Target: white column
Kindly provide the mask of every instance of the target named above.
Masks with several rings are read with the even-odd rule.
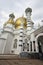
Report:
[[[32,52],[34,52],[34,45],[33,41],[35,41],[35,37],[33,32],[31,35],[31,36],[32,48]]]
[[[31,39],[32,45],[32,51],[30,52],[33,52],[34,51],[33,42]],[[31,46],[31,43],[30,44]],[[30,46],[30,48],[31,48],[31,47]]]
[[[36,41],[35,39],[36,50],[36,52],[39,52],[38,45],[37,39]]]
[[[29,41],[29,52],[31,52],[30,43]]]

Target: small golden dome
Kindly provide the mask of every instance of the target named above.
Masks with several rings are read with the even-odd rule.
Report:
[[[22,26],[20,25],[23,24],[23,28],[26,29],[27,27],[27,22],[25,17],[22,17],[18,18],[15,22],[15,28],[18,29]]]
[[[8,24],[16,25],[15,24],[13,19],[16,17],[12,14],[10,14],[9,17],[10,17],[8,21],[6,22],[5,22],[4,26],[6,26]]]

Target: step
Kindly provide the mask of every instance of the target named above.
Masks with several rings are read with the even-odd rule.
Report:
[[[0,56],[0,65],[36,65],[40,64],[38,65],[43,65],[43,61],[38,59],[32,59],[19,57],[18,55],[8,54],[3,54],[1,55]]]

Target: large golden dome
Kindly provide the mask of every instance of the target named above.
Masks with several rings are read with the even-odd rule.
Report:
[[[27,22],[25,17],[22,17],[18,18],[15,22],[15,28],[18,29],[22,26],[20,25],[23,24],[23,28],[26,29],[27,27]]]

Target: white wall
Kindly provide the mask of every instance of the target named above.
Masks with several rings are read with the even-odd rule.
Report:
[[[4,51],[4,50],[6,42],[7,36],[9,34],[5,33],[2,33],[0,37],[0,54],[5,52]]]
[[[12,33],[8,33],[8,38],[7,36],[6,44],[4,52],[5,54],[9,54],[11,50],[12,43],[13,39],[13,34]]]
[[[18,54],[22,51],[20,46],[19,45],[20,43],[19,38],[20,40],[19,34],[17,35],[15,35],[12,43],[11,51],[13,50],[14,51],[13,54]],[[15,38],[16,40],[17,38],[17,48],[13,48]],[[11,52],[11,53],[12,53],[13,52]]]
[[[2,54],[4,50],[4,48],[6,41],[5,39],[0,39],[0,54]]]

